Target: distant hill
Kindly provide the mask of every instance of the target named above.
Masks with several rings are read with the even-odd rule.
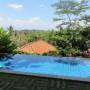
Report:
[[[35,29],[31,30],[27,29],[23,29],[21,30],[15,30],[15,32],[48,32],[50,30],[37,30]]]

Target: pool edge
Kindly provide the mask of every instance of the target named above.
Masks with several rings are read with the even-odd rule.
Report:
[[[27,76],[31,76],[41,78],[47,78],[56,79],[69,80],[73,81],[86,82],[90,82],[90,77],[85,78],[77,77],[66,76],[54,75],[44,74],[32,73],[20,72],[14,71],[0,70],[0,73],[7,74],[14,74],[12,75],[16,74],[15,75]]]

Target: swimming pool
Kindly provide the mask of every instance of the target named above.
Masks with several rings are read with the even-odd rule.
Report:
[[[69,57],[60,57],[46,56],[28,55],[20,55],[18,54],[11,57],[5,58],[0,57],[0,89],[3,90],[90,90],[90,59],[79,58]]]
[[[72,57],[60,57],[46,56],[30,55],[23,55],[25,54],[21,55],[17,54],[18,55],[15,55],[10,58],[8,58],[0,59],[0,71],[5,71],[3,70],[12,72],[27,73],[40,74],[56,76],[64,76],[79,78],[79,77],[82,78],[86,78],[90,77],[90,59]]]

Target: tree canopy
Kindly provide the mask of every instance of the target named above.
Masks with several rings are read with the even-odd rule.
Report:
[[[59,27],[64,25],[69,27],[69,30],[72,26],[73,28],[73,25],[77,24],[79,21],[80,16],[83,14],[90,8],[88,4],[89,0],[79,0],[81,1],[73,0],[58,0],[54,5],[53,3],[53,7],[55,7],[55,14],[59,16],[53,20],[58,21],[60,21]]]
[[[16,46],[10,39],[10,33],[8,31],[4,31],[3,28],[0,28],[0,53],[13,53],[16,48]]]

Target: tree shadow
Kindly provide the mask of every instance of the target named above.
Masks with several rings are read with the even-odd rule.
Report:
[[[67,58],[65,59],[61,58],[63,59],[57,59],[56,61],[57,63],[61,63],[71,65],[77,65],[81,63],[81,62],[82,61],[78,60],[72,58],[72,59]]]
[[[0,61],[5,61],[11,59],[12,59],[13,55],[14,54],[0,54]]]

